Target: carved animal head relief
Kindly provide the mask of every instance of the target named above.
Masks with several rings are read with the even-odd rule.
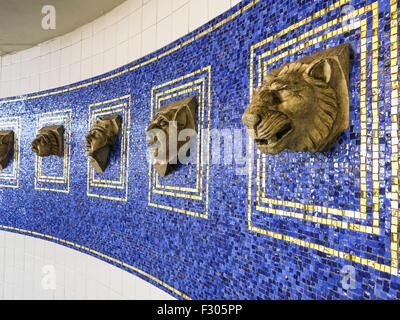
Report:
[[[120,130],[122,119],[120,115],[114,115],[96,119],[91,129],[86,137],[86,151],[87,155],[93,157],[90,163],[97,173],[104,173],[106,168],[112,146],[114,146],[118,140],[118,135]]]
[[[2,170],[6,168],[10,158],[10,154],[12,149],[13,149],[14,139],[14,132],[11,130],[2,130],[4,131],[0,131],[0,170]]]
[[[328,151],[334,144],[337,138],[349,125],[349,86],[348,82],[349,72],[349,45],[345,44],[315,54],[273,70],[266,77],[264,83],[255,90],[250,105],[243,115],[242,120],[252,136],[258,149],[264,154],[276,154],[286,149],[297,152],[309,151],[314,152]]]
[[[52,126],[47,126],[40,129],[38,134],[31,144],[32,147],[31,150],[41,157],[45,157],[55,155],[61,157],[63,152],[63,139],[64,127],[61,125],[54,125]]]
[[[171,172],[173,165],[178,163],[178,155],[182,147],[190,138],[190,134],[195,132],[196,117],[197,101],[195,96],[191,96],[168,104],[163,106],[157,111],[150,124],[146,132],[147,140],[151,151],[151,155],[155,161],[154,167],[161,177],[164,177]],[[178,136],[185,130],[186,139],[183,141],[179,141]]]

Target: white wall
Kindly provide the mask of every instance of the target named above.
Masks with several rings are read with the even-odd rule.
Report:
[[[237,4],[241,0],[128,0],[103,16],[72,32],[26,50],[0,57],[0,97],[5,97],[30,93],[62,86],[99,75],[138,59],[164,46],[194,30]],[[40,239],[4,231],[0,231],[0,299],[173,299],[170,295],[137,277],[112,265],[64,246]],[[43,276],[42,270],[45,265],[53,266],[56,273],[56,288],[45,290],[42,285]]]
[[[65,35],[51,40],[26,50],[0,57],[0,97],[13,96],[55,88],[99,75],[138,59],[164,46],[194,30],[237,4],[241,0],[128,0],[103,16]]]
[[[101,260],[80,252],[52,242],[6,231],[0,231],[0,299],[55,299],[59,300],[68,299],[128,299],[133,300],[137,299],[144,300],[158,299],[163,300],[171,300],[175,298],[158,288],[136,276]],[[48,277],[54,275],[54,282]]]

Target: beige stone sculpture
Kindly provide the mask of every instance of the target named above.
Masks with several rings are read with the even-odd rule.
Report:
[[[0,132],[0,171],[6,168],[8,164],[10,157],[11,150],[13,149],[14,139],[14,132],[11,130],[3,130],[1,131]]]
[[[118,140],[118,135],[120,130],[122,119],[120,115],[114,115],[96,119],[91,129],[85,139],[86,143],[86,151],[87,155],[92,157],[90,163],[97,173],[104,173],[105,169],[106,169],[111,149],[115,145]]]
[[[331,149],[339,135],[349,127],[349,86],[350,48],[349,44],[344,44],[311,55],[273,70],[266,77],[264,83],[255,90],[250,105],[244,113],[242,119],[254,141],[257,148],[264,154],[276,154],[286,149],[297,152],[309,151],[314,152],[327,151]]]
[[[164,177],[172,171],[173,165],[177,164],[179,159],[178,155],[183,145],[187,143],[190,138],[190,131],[195,135],[196,115],[197,103],[196,96],[192,96],[165,105],[159,108],[146,131],[147,142],[153,150],[152,156],[155,161],[154,167],[161,177]],[[177,138],[183,130],[189,134],[186,140],[180,142]]]
[[[47,126],[40,129],[38,134],[31,144],[32,147],[31,150],[41,157],[45,157],[55,155],[61,157],[63,152],[63,139],[64,127],[61,125],[53,125],[51,126]]]

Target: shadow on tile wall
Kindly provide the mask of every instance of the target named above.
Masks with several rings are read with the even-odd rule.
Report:
[[[395,299],[400,298],[400,282],[398,268],[398,14],[397,1],[278,1],[273,3],[261,0],[243,2],[199,29],[159,51],[107,74],[62,88],[0,100],[0,128],[16,132],[17,138],[11,163],[0,175],[0,227],[4,229],[54,241],[100,258],[137,275],[179,298],[206,299],[266,299]],[[262,156],[253,148],[246,155],[251,161],[243,163],[237,154],[231,164],[209,162],[217,144],[208,136],[211,129],[244,130],[240,117],[248,105],[252,89],[259,85],[268,70],[310,54],[346,42],[351,43],[352,67],[350,77],[350,128],[342,134],[332,151],[318,154],[283,152],[277,155]],[[195,94],[198,100],[199,164],[181,166],[165,179],[159,179],[148,162],[145,130],[158,106]],[[84,139],[94,119],[101,114],[120,114],[123,120],[118,147],[114,150],[105,174],[100,176],[89,167]],[[40,126],[61,123],[65,129],[64,157],[38,160],[29,148]],[[239,140],[242,144],[245,153],[246,141]]]

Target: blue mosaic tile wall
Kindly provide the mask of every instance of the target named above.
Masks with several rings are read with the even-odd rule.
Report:
[[[135,274],[181,299],[400,299],[398,224],[398,1],[376,0],[312,0],[244,1],[194,32],[156,52],[107,74],[62,88],[0,100],[0,129],[13,129],[17,137],[10,165],[0,173],[0,229],[48,239],[97,257]],[[201,132],[217,129],[244,129],[240,119],[249,102],[252,90],[261,82],[265,71],[301,57],[346,42],[352,47],[350,126],[331,151],[319,154],[283,152],[277,155],[260,156],[255,149],[248,150],[249,163],[207,164],[208,153],[197,165],[181,166],[165,179],[159,179],[147,162],[145,130],[157,106],[195,94],[201,104],[198,115]],[[102,177],[91,171],[85,151],[84,138],[94,118],[101,113],[122,115],[124,124],[119,139],[119,147],[114,150],[106,173]],[[39,127],[49,123],[66,127],[63,158],[36,159],[29,146]],[[207,138],[198,140],[200,151],[209,151],[211,142]],[[346,286],[344,278],[353,274],[356,282]]]

